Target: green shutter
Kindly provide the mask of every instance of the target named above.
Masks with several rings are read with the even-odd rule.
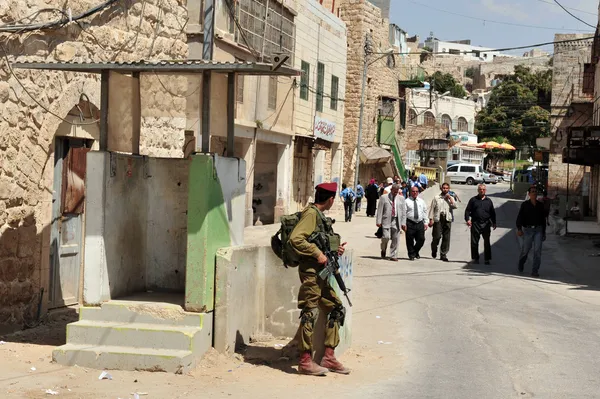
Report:
[[[302,74],[301,77],[300,94],[300,98],[304,100],[308,100],[309,96],[310,74],[310,64],[302,60],[301,65]]]
[[[331,95],[330,108],[333,110],[337,110],[338,104],[339,79],[338,77],[332,75],[331,88]]]
[[[323,112],[323,103],[324,87],[325,69],[325,65],[319,62],[318,64],[317,85],[317,89],[316,110],[319,112]]]
[[[379,144],[394,145],[396,144],[395,139],[395,120],[391,119],[380,117],[378,122],[378,130]]]

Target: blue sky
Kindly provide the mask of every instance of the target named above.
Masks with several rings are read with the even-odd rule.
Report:
[[[593,29],[571,17],[551,0],[391,0],[392,6],[389,20],[405,30],[411,36],[418,34],[423,42],[430,32],[434,32],[434,36],[442,40],[454,40],[471,39],[473,45],[495,48],[518,46],[553,41],[555,33],[580,33],[593,32]],[[568,9],[574,14],[595,27],[598,20],[598,0],[558,0],[563,6],[580,10]],[[489,20],[516,24],[549,27],[553,29],[540,29],[506,25],[489,22]],[[488,20],[487,22],[451,14],[451,13],[462,14],[470,17]],[[552,53],[552,45],[543,49]],[[526,50],[520,50],[512,53],[522,54]]]

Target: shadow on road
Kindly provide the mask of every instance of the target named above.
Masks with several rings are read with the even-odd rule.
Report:
[[[488,195],[492,199],[508,199],[496,208],[498,230],[492,232],[492,236],[502,234],[501,238],[492,244],[492,258],[490,266],[483,264],[483,239],[480,243],[480,264],[467,264],[462,268],[466,271],[484,274],[500,274],[523,279],[529,279],[550,284],[569,284],[579,286],[570,288],[576,290],[600,290],[600,263],[598,259],[590,256],[594,251],[592,239],[581,237],[563,237],[552,234],[548,227],[547,241],[543,243],[542,260],[540,271],[541,278],[534,278],[530,277],[532,265],[533,251],[531,251],[527,260],[524,273],[519,273],[517,269],[521,247],[516,232],[516,218],[523,199],[516,199],[509,191]],[[500,229],[510,229],[504,232]]]

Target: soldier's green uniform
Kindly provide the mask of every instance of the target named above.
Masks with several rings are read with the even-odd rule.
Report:
[[[329,282],[318,277],[318,272],[324,267],[318,264],[317,260],[322,253],[316,245],[308,241],[310,236],[315,232],[332,233],[331,225],[317,208],[312,204],[305,209],[300,220],[294,229],[290,237],[290,241],[295,251],[303,257],[298,267],[301,284],[298,297],[298,306],[301,310],[301,335],[300,350],[305,351],[312,351],[312,342],[313,328],[317,318],[319,309],[329,316],[329,321],[326,325],[325,347],[336,348],[339,343],[339,328],[344,316],[343,304],[334,291]]]

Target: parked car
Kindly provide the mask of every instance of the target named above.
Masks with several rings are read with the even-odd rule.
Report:
[[[484,171],[483,174],[483,182],[486,184],[490,183],[493,184],[497,184],[498,180],[498,178],[495,174]]]
[[[471,185],[483,182],[483,169],[481,165],[467,164],[462,163],[453,165],[447,168],[447,176],[451,182],[465,183]]]

